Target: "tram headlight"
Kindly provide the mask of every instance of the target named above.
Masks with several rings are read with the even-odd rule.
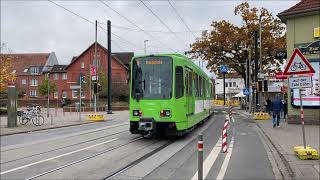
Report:
[[[142,111],[140,110],[133,110],[133,116],[142,116]]]
[[[160,116],[163,117],[170,117],[171,115],[171,114],[170,110],[161,110],[160,112]]]

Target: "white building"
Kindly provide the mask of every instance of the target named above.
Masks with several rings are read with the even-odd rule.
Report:
[[[245,83],[243,78],[241,77],[227,77],[226,75],[225,82],[225,86],[226,100],[228,100],[232,98],[232,96],[233,96],[241,92],[242,92],[245,87]],[[224,78],[220,77],[216,79],[215,80],[215,87],[216,99],[223,99],[223,79]]]

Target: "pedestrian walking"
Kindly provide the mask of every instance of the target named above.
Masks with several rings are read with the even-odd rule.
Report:
[[[283,109],[283,104],[280,98],[280,96],[278,93],[275,98],[271,101],[271,109],[272,115],[273,127],[280,127],[280,113]]]
[[[286,100],[284,100],[283,104],[283,108],[284,120],[286,121],[287,114],[288,110],[288,105]]]

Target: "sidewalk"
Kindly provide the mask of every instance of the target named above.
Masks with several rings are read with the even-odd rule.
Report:
[[[255,120],[256,123],[261,129],[270,139],[275,146],[289,164],[290,167],[294,173],[296,179],[320,179],[320,172],[319,168],[320,160],[301,160],[297,158],[293,151],[293,146],[303,146],[302,130],[302,126],[297,124],[287,124],[282,118],[281,121],[280,128],[274,128],[272,125],[272,120]],[[319,154],[320,148],[320,127],[316,125],[305,125],[306,141],[306,145],[316,149]],[[252,118],[252,115],[242,110],[237,111],[246,115]]]
[[[40,126],[36,126],[31,122],[29,122],[25,125],[21,125],[17,119],[17,127],[11,128],[7,128],[7,117],[0,117],[0,136],[23,133],[48,129],[51,129],[63,127],[73,126],[91,123],[98,123],[102,121],[88,121],[87,118],[87,114],[89,114],[89,112],[82,112],[81,115],[81,121],[79,121],[79,114],[76,112],[65,112],[63,115],[62,109],[58,109],[57,116],[54,110],[52,110],[51,109],[49,118],[47,118],[46,110],[42,111],[42,114],[45,119],[44,125]],[[128,114],[128,111],[114,111],[113,114],[108,114],[105,112],[96,112],[102,114],[106,117],[107,121],[116,119],[121,118],[123,114]],[[51,122],[51,114],[52,116],[52,125]]]

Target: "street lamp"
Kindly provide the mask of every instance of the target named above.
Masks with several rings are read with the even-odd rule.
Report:
[[[150,40],[144,40],[144,53],[146,56],[146,43]]]

